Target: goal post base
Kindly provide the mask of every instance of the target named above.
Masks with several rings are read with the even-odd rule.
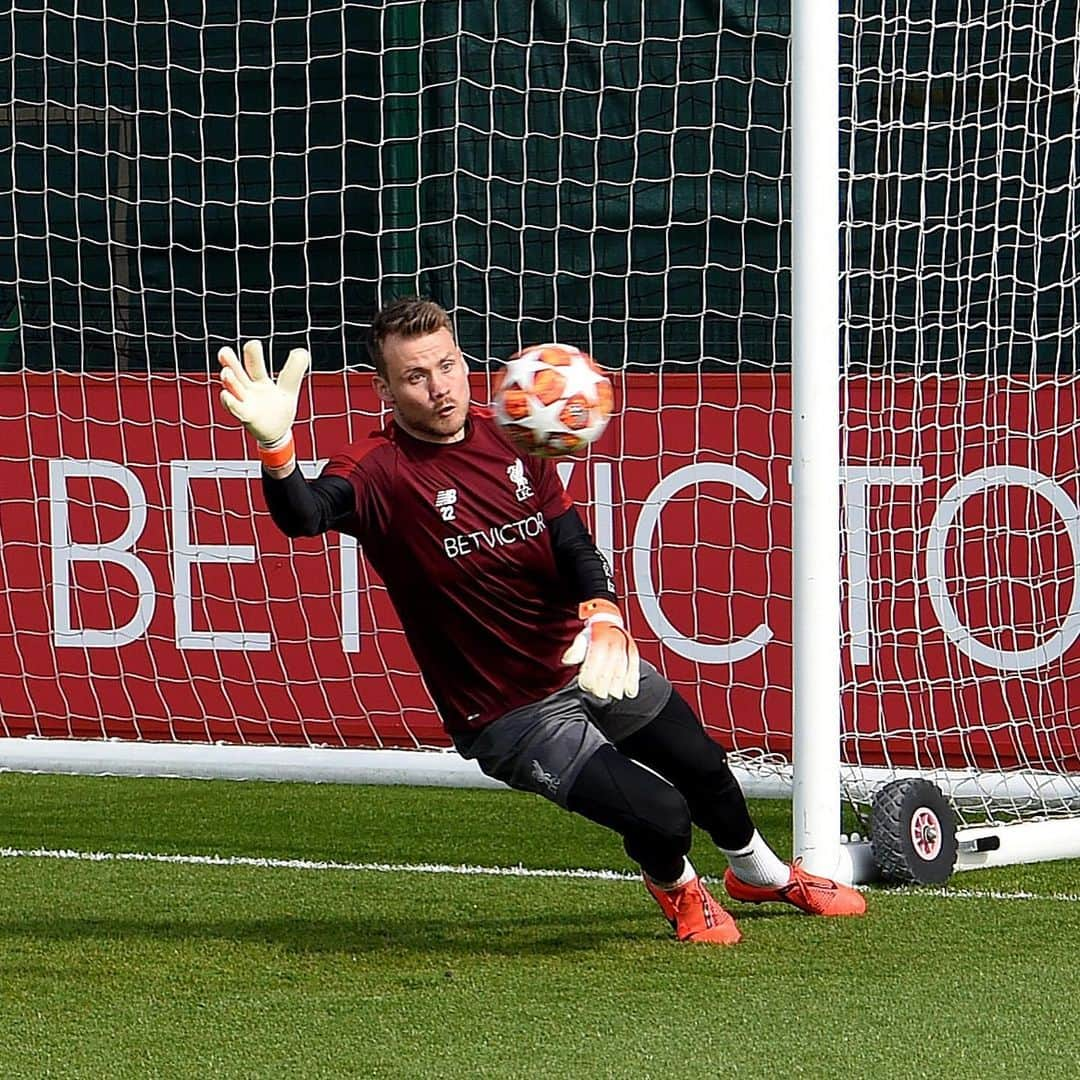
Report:
[[[375,749],[138,742],[127,740],[73,740],[30,738],[0,738],[0,772],[204,779],[254,780],[506,789],[505,785],[484,775],[477,764],[448,749]],[[732,770],[748,798],[790,799],[790,779],[780,771],[766,772],[741,767],[736,761]]]
[[[1080,823],[1074,817],[1041,821],[1027,821],[1001,825],[985,824],[957,829],[958,852],[953,872],[1065,859],[1080,859]],[[853,884],[867,884],[880,880],[880,872],[872,856],[870,840],[850,841],[841,842],[838,879]]]
[[[138,742],[126,740],[70,740],[27,738],[0,738],[0,771],[83,775],[205,779],[221,779],[486,788],[503,788],[504,784],[486,777],[476,764],[449,750],[397,750]]]

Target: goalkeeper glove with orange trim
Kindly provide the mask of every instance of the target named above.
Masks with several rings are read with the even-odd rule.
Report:
[[[254,340],[244,343],[242,365],[232,348],[221,348],[218,357],[221,368],[221,402],[228,411],[239,420],[257,441],[261,450],[276,451],[290,442],[291,428],[296,416],[300,385],[310,363],[308,351],[296,348],[290,352],[275,382],[267,372],[261,341]]]
[[[640,664],[637,646],[625,628],[622,616],[617,606],[607,599],[594,599],[580,604],[578,614],[585,624],[561,658],[564,665],[581,664],[578,679],[579,687],[600,700],[630,698],[638,695]]]

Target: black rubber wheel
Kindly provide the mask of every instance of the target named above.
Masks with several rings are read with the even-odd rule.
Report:
[[[939,885],[949,879],[957,857],[956,815],[939,788],[926,780],[904,779],[888,783],[875,794],[870,815],[871,856],[885,881]]]

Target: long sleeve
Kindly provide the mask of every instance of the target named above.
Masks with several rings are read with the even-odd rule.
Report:
[[[609,565],[598,549],[576,510],[571,508],[564,513],[548,521],[548,527],[556,562],[563,577],[573,588],[577,600],[582,601],[600,598],[605,598],[615,602],[617,598]]]
[[[335,524],[355,511],[356,497],[352,485],[345,479],[335,476],[324,476],[308,481],[297,467],[287,476],[281,479],[272,478],[263,470],[262,481],[264,494],[271,517],[281,531],[290,537],[315,536],[334,528]]]

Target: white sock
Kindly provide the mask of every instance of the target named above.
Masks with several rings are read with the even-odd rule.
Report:
[[[741,881],[747,884],[770,888],[781,888],[791,880],[791,867],[776,855],[759,833],[755,830],[748,845],[744,848],[736,851],[721,849],[727,858],[734,874]]]
[[[696,878],[697,874],[689,859],[684,858],[684,869],[677,879],[673,882],[660,882],[648,875],[650,881],[658,888],[665,891],[670,891],[681,887],[687,884]]]

